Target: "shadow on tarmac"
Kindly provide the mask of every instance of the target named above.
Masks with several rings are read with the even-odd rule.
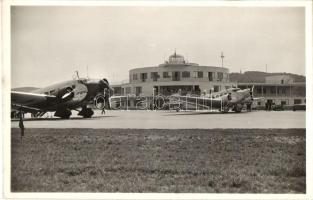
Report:
[[[171,113],[167,114],[167,116],[171,116],[184,115],[195,115],[210,114],[210,115],[213,114],[217,114],[222,115],[229,114],[227,115],[233,114],[237,115],[238,114],[242,114],[251,113],[249,112],[242,112],[238,113],[234,112],[229,112],[225,113],[219,112],[203,111],[205,112],[201,111],[197,112],[195,111],[187,112],[189,111],[185,111],[181,112]]]
[[[58,121],[75,120],[91,120],[95,119],[104,118],[117,117],[115,116],[95,116],[90,118],[76,117],[72,117],[68,119],[63,119],[55,117],[51,118],[24,118],[23,121]],[[19,119],[11,119],[11,121],[19,121]]]

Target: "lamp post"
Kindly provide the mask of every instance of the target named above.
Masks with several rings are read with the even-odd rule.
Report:
[[[211,104],[210,107],[212,113],[212,89],[211,87],[210,92]]]
[[[155,93],[156,89],[157,88],[153,87],[153,92],[152,105],[152,110],[154,110],[155,105],[155,101],[154,103],[155,99]]]
[[[225,56],[224,57],[223,52],[221,52],[221,56],[222,66],[223,68],[223,60]]]

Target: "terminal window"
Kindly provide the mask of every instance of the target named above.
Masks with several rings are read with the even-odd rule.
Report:
[[[170,78],[169,73],[170,72],[163,72],[163,78]]]
[[[159,77],[158,72],[151,72],[151,78],[153,81],[157,81],[157,80]]]
[[[147,73],[141,73],[141,81],[144,82],[146,81],[147,77]]]
[[[208,75],[209,81],[213,81],[213,72],[208,72]]]
[[[194,71],[193,76],[195,78],[203,78],[203,72],[201,71]]]
[[[223,77],[223,73],[219,72],[218,73],[218,80],[221,81],[222,81]]]
[[[219,90],[220,86],[216,85],[214,85],[214,92],[219,92]]]
[[[285,95],[286,93],[286,88],[282,88],[281,92],[283,92],[281,93]]]
[[[182,77],[185,78],[190,78],[190,72],[188,71],[183,71],[182,73]]]
[[[131,92],[131,88],[130,87],[126,87],[126,94],[130,94]]]
[[[301,104],[301,99],[294,99],[294,104]]]
[[[133,80],[137,80],[138,78],[137,74],[133,74]]]
[[[140,87],[135,87],[135,93],[137,96],[141,94],[142,92],[142,88]]]

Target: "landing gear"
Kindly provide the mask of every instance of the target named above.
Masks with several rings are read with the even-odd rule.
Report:
[[[223,108],[222,113],[228,113],[229,109],[229,107],[227,106]]]
[[[70,110],[68,109],[59,109],[61,110],[57,110],[54,115],[55,116],[59,117],[63,119],[69,119],[69,118],[71,115],[72,114]]]
[[[82,118],[91,118],[94,113],[92,109],[91,108],[83,107],[82,106],[82,110],[77,114],[84,117]]]
[[[247,111],[251,112],[252,110],[252,104],[247,104]]]
[[[237,113],[240,113],[242,111],[242,107],[244,106],[240,105],[238,105],[238,104],[234,106],[233,111]]]

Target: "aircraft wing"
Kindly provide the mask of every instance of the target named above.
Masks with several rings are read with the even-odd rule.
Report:
[[[253,101],[262,100],[266,98],[263,97],[259,97],[257,98],[253,97]]]
[[[130,97],[125,96],[111,96],[110,99],[110,101],[117,101],[128,100],[126,99]]]
[[[183,96],[174,95],[173,97],[172,95],[172,101],[176,102],[180,102],[188,104],[197,104],[202,106],[206,106],[208,107],[212,105],[212,107],[220,107],[221,105],[221,98],[215,98],[201,97]]]
[[[37,112],[42,110],[42,108],[57,100],[57,97],[52,95],[39,94],[35,93],[23,92],[15,91],[11,91],[11,102],[12,108],[17,109],[21,109],[27,112]]]

